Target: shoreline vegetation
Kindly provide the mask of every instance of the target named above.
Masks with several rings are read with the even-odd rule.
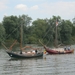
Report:
[[[17,45],[19,43],[20,39],[19,39],[20,37],[19,32],[20,34],[19,30],[20,32],[20,26],[23,25],[23,33],[24,31],[23,35],[24,33],[23,37],[24,39],[23,43],[26,44],[35,44],[40,45],[39,40],[38,42],[39,38],[45,45],[50,46],[54,46],[55,44],[55,31],[56,19],[58,19],[58,32],[57,30],[58,34],[57,38],[58,40],[58,44],[65,45],[70,45],[75,44],[75,18],[73,18],[73,22],[69,21],[71,20],[66,20],[60,18],[62,17],[58,16],[51,16],[53,17],[49,19],[45,18],[47,19],[39,19],[39,17],[36,21],[35,19],[32,23],[32,18],[27,15],[23,15],[25,14],[21,15],[17,16],[19,17],[15,16],[11,15],[12,16],[5,16],[3,19],[2,23],[0,23],[0,45],[3,41],[3,43],[11,45],[9,44],[13,43],[14,40],[17,40],[18,41]]]

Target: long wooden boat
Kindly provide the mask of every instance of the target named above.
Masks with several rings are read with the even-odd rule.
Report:
[[[42,57],[43,56],[43,52],[31,53],[21,53],[23,54],[14,52],[7,50],[6,51],[11,58],[31,58]]]
[[[15,51],[15,52],[11,50],[13,45],[17,42],[15,41],[12,45],[12,47],[11,45],[9,49],[3,44],[2,44],[6,49],[6,53],[12,58],[32,58],[43,57],[43,52],[41,50],[40,52],[38,48],[36,49],[37,48],[33,48],[30,46],[26,46],[22,48],[19,52],[17,51]],[[23,50],[26,48],[31,48],[31,51],[28,50],[28,51]]]
[[[57,37],[57,33],[58,21],[56,19],[56,24],[55,29],[56,27],[55,32],[55,49],[48,48],[48,47],[43,44],[39,39],[39,41],[43,46],[47,53],[48,51],[48,54],[70,54],[74,52],[74,49],[70,50],[72,49],[66,49],[66,51],[63,47],[63,50],[60,50],[60,47],[58,50],[58,42]],[[56,50],[56,48],[57,48],[57,49]]]
[[[60,50],[54,49],[56,50],[48,48],[45,46],[44,45],[45,50],[49,53],[47,54],[69,54],[74,53],[74,49],[70,50],[66,49],[68,50],[64,50],[58,49]]]
[[[36,52],[35,53],[29,52],[31,53],[26,52],[28,53],[23,53],[23,50],[25,50],[26,46],[24,47],[22,47],[23,37],[23,33],[22,35],[23,31],[23,26],[21,24],[21,28],[20,33],[21,31],[20,36],[20,52],[16,53],[12,51],[12,47],[16,44],[17,40],[9,47],[11,48],[7,48],[2,42],[2,44],[6,49],[7,54],[11,57],[16,58],[29,58],[42,57],[43,56],[43,52],[39,51],[35,49],[32,50]],[[28,45],[27,47],[29,47]],[[31,46],[31,48],[32,48],[32,47]]]
[[[74,49],[70,49],[58,48],[52,49],[43,44],[40,40],[39,41],[43,46],[45,50],[48,54],[69,54],[74,53]]]

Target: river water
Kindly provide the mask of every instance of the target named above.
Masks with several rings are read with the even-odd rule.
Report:
[[[43,58],[39,58],[27,59],[16,59],[12,60],[8,55],[2,47],[0,50],[0,75],[75,75],[75,53],[71,54],[67,54],[57,55],[44,55]],[[75,46],[71,46],[74,48],[75,50]]]

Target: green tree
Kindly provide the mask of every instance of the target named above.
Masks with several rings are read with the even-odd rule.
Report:
[[[11,15],[13,16],[5,16],[3,19],[3,25],[5,29],[6,35],[6,39],[10,40],[8,39],[12,40],[10,39],[18,39],[16,40],[20,41],[20,28],[22,24],[23,26],[23,32],[24,32],[23,36],[26,40],[27,35],[29,31],[28,31],[32,18],[30,17],[27,16],[29,15],[23,15],[18,17],[16,16]],[[25,39],[24,41],[26,41]]]
[[[68,20],[62,20],[61,27],[61,31],[60,32],[61,36],[61,40],[63,44],[71,44],[72,38],[71,40],[72,35],[71,37],[72,31],[72,23]]]
[[[38,19],[34,21],[33,20],[32,27],[32,36],[36,37],[34,39],[36,38],[37,39],[36,42],[37,44],[39,39],[43,40],[45,32],[46,32],[46,21],[43,19]]]
[[[59,23],[57,27],[57,36],[58,44],[62,43],[65,44],[71,44],[74,40],[75,42],[75,32],[74,34],[75,30],[75,19],[73,19],[73,24],[71,21],[67,20],[62,20],[60,16],[53,16],[53,17],[49,19],[45,18],[47,19],[40,19],[34,20],[32,23],[32,18],[27,15],[23,15],[25,14],[18,16],[20,17],[14,16],[7,16],[3,18],[3,22],[2,23],[4,27],[6,33],[5,37],[6,35],[6,40],[17,39],[19,42],[20,40],[20,26],[23,25],[23,33],[24,43],[29,44],[35,44],[39,43],[38,41],[39,39],[43,41],[44,44],[49,45],[49,46],[54,45],[55,41],[55,39],[56,35],[55,37],[56,31],[55,31],[56,29],[56,20],[58,20],[58,24]]]
[[[5,29],[1,23],[0,24],[0,45],[2,41],[3,42],[5,40],[4,36],[5,38]]]
[[[75,18],[73,18],[73,22],[72,29],[72,36],[73,44],[75,44]]]
[[[6,39],[15,39],[19,37],[19,28],[18,27],[20,26],[19,23],[17,16],[8,16],[7,18],[7,16],[3,18],[3,25],[5,29],[6,35]]]

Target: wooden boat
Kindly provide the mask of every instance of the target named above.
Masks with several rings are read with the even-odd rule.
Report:
[[[33,51],[37,51],[33,53],[33,52],[29,52],[29,53],[28,52],[25,52],[23,51],[26,48],[26,46],[25,47],[22,47],[22,42],[23,40],[22,39],[23,38],[22,32],[24,31],[22,29],[23,28],[21,24],[21,40],[20,40],[20,52],[14,52],[12,51],[12,47],[15,45],[17,41],[14,42],[10,47],[9,49],[2,43],[2,45],[6,48],[6,52],[9,56],[13,58],[36,58],[36,57],[42,57],[43,56],[43,52],[42,51],[38,51],[38,49],[37,50],[36,49],[33,49]],[[28,47],[28,46],[27,47]],[[31,47],[32,48],[32,47]]]
[[[69,54],[74,53],[74,49],[68,49],[60,48],[56,48],[52,49],[43,44],[40,40],[39,41],[43,46],[47,53],[48,51],[48,54]]]
[[[47,52],[49,53],[47,54],[70,54],[74,52],[74,49],[71,50],[70,48],[68,49],[61,48],[63,49],[59,48],[58,47],[57,33],[57,30],[58,22],[56,20],[56,29],[55,33],[56,31],[55,38],[55,47],[56,45],[55,49],[48,48],[48,47],[43,44],[39,39],[39,41],[43,46],[46,51]]]
[[[36,54],[30,53],[23,53],[25,54],[21,53],[23,54],[14,52],[7,50],[6,51],[10,57],[15,58],[31,58],[42,57],[43,56],[43,52],[35,53]]]
[[[7,49],[6,52],[11,58],[34,58],[39,57],[43,57],[43,52],[39,52],[38,49],[32,48],[33,49],[32,53],[31,51],[25,52],[26,51],[14,52],[10,50],[11,48],[10,46],[9,50],[3,43],[3,46]],[[29,46],[27,46],[27,47],[31,47]],[[14,42],[14,44],[15,44],[15,43]],[[23,48],[22,49],[23,51]],[[26,47],[26,46],[25,46],[25,47]]]
[[[57,49],[52,49],[48,48],[45,46],[44,45],[45,50],[50,54],[70,54],[74,52],[74,49],[70,50],[66,49],[68,50],[59,49],[61,48]]]

